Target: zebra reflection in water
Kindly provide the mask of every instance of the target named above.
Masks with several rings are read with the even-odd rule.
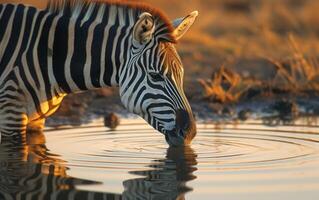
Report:
[[[154,160],[149,166],[152,170],[136,171],[132,171],[128,173],[145,177],[123,181],[123,185],[125,189],[122,194],[82,191],[75,186],[101,184],[97,182],[68,176],[65,161],[61,159],[59,155],[51,153],[45,144],[45,138],[43,134],[38,132],[34,134],[28,134],[27,140],[25,144],[19,146],[9,141],[3,141],[0,145],[0,199],[12,200],[21,199],[99,199],[107,200],[112,199],[184,199],[184,194],[193,189],[186,186],[186,182],[197,178],[192,174],[196,169],[196,155],[190,147],[181,147],[177,148],[171,147],[167,150],[166,158],[158,160]]]
[[[97,182],[81,179],[68,176],[67,173],[68,168],[63,164],[66,162],[59,158],[60,156],[49,152],[45,144],[45,138],[43,133],[38,132],[34,134],[28,134],[26,143],[19,146],[16,145],[16,142],[6,141],[2,141],[0,148],[0,199],[10,200],[29,199],[105,199],[122,199],[120,194],[102,193],[82,191],[76,189],[76,185],[83,185],[100,184]]]
[[[123,182],[125,189],[123,195],[124,199],[166,199],[164,200],[173,199],[185,199],[185,193],[194,190],[186,185],[186,182],[193,180],[197,177],[193,175],[193,172],[197,170],[196,166],[197,162],[196,158],[197,156],[192,148],[188,146],[184,147],[177,147],[179,148],[172,147],[168,148],[166,158],[159,160],[155,160],[148,167],[152,168],[151,170],[143,171],[132,171],[129,173],[136,175],[144,176],[144,178],[140,178],[128,180]]]

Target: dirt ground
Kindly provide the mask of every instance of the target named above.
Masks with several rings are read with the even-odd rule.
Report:
[[[177,48],[185,67],[185,91],[197,116],[202,119],[211,119],[222,116],[237,116],[252,112],[256,113],[260,112],[266,113],[267,109],[273,110],[278,115],[288,112],[293,117],[296,113],[319,114],[318,98],[319,84],[319,17],[318,13],[319,7],[319,1],[315,0],[186,0],[145,0],[143,1],[160,8],[172,19],[184,16],[194,10],[198,10],[200,14],[196,22],[188,34],[178,43]],[[48,120],[48,124],[55,125],[66,123],[77,125],[99,116],[103,116],[111,112],[128,115],[119,100],[117,89],[102,89],[68,96],[59,110],[52,118]],[[45,1],[27,0],[23,3],[31,4],[41,7],[45,6]],[[23,2],[21,1],[5,1],[0,2]]]

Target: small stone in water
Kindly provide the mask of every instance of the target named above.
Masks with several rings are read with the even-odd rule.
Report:
[[[119,125],[120,121],[119,118],[116,114],[112,112],[113,113],[106,114],[104,117],[104,126],[110,128],[112,130],[117,129],[115,128]]]
[[[233,116],[235,113],[233,109],[229,107],[224,107],[222,111],[222,113],[224,116],[228,116],[229,117]]]
[[[250,109],[243,109],[245,110],[241,110],[238,114],[238,119],[242,120],[240,121],[245,121],[250,117],[252,113]]]
[[[297,117],[299,113],[298,106],[294,101],[286,100],[282,100],[275,102],[275,103],[272,107],[272,109],[278,113],[280,117],[285,119],[288,118],[293,118]]]

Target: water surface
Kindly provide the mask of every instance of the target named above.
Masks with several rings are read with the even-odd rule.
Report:
[[[242,124],[217,125],[213,124],[198,124],[198,134],[191,147],[179,148],[168,148],[163,136],[152,129],[141,120],[124,120],[115,132],[102,126],[102,122],[98,121],[92,124],[77,128],[48,129],[41,135],[36,135],[29,139],[28,144],[22,147],[14,147],[1,143],[0,158],[1,171],[0,188],[1,194],[0,199],[26,199],[30,197],[35,197],[45,199],[55,198],[66,199],[214,199],[319,199],[319,126],[311,125],[302,120],[295,124],[289,124],[281,126],[266,126],[261,122],[253,121]]]

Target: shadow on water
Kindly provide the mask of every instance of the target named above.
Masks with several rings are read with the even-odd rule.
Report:
[[[182,148],[168,148],[166,158],[158,160],[153,160],[149,166],[152,170],[136,171],[128,172],[135,175],[142,176],[142,178],[129,179],[123,182],[125,189],[123,194],[104,193],[79,190],[76,186],[85,185],[94,185],[102,183],[69,176],[67,174],[68,169],[65,161],[61,159],[59,155],[53,153],[46,147],[44,133],[28,134],[26,144],[17,146],[7,141],[0,144],[0,199],[12,200],[17,199],[184,199],[184,194],[193,189],[186,186],[186,182],[197,178],[192,174],[196,169],[197,162],[196,159],[197,156],[192,148],[188,147]]]

